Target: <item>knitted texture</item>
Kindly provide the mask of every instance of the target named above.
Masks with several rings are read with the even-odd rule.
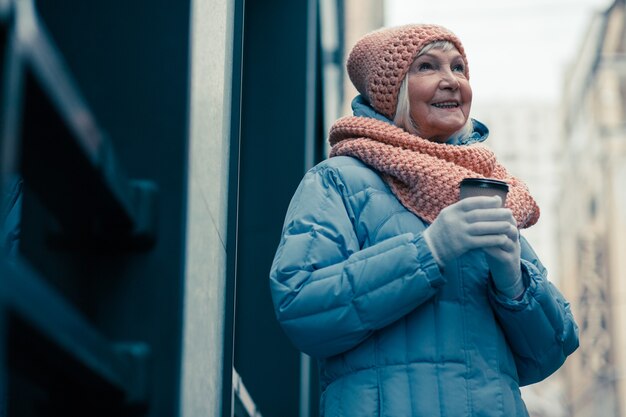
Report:
[[[491,178],[508,182],[509,188],[505,206],[511,209],[519,228],[529,227],[537,222],[540,214],[539,208],[523,182],[509,174],[503,166],[498,163],[492,151],[480,145],[457,146],[432,142],[409,133],[395,126],[375,119],[349,116],[340,119],[331,127],[329,140],[332,147],[330,156],[348,155],[356,158],[378,171],[402,204],[413,213],[431,223],[443,208],[458,201],[460,197],[459,183],[465,178]]]
[[[351,51],[347,61],[347,71],[352,82],[361,95],[367,99],[375,110],[393,120],[396,109],[399,90],[403,80],[414,60],[423,47],[430,43],[441,40],[452,42],[463,58],[466,70],[465,75],[469,78],[467,62],[463,46],[458,38],[451,32],[441,26],[433,25],[414,24],[391,28],[386,28],[377,30],[366,35],[357,42]]]

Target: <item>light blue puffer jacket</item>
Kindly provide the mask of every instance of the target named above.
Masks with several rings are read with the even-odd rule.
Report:
[[[545,270],[526,241],[522,240],[522,269],[528,289],[521,300],[513,301],[497,295],[489,282],[487,265],[481,251],[472,251],[461,257],[442,275],[422,237],[427,224],[404,208],[377,174],[358,160],[348,157],[335,157],[322,162],[307,173],[294,196],[287,213],[282,236],[270,274],[271,290],[277,317],[288,336],[300,350],[318,359],[322,389],[321,414],[326,417],[470,417],[519,417],[528,415],[520,395],[519,386],[540,381],[555,371],[578,346],[578,331],[567,303],[559,292],[547,279]]]

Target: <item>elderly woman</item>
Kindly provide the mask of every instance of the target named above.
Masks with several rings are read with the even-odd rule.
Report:
[[[319,360],[322,397],[322,416],[459,417],[468,416],[528,416],[518,387],[540,381],[553,373],[578,346],[578,331],[566,300],[548,280],[546,270],[519,231],[537,222],[540,211],[524,183],[513,177],[497,162],[492,152],[478,144],[488,136],[487,127],[469,117],[472,98],[466,54],[457,36],[436,25],[411,25],[370,32],[354,46],[347,63],[348,74],[361,95],[352,103],[356,116],[341,118],[330,130],[331,157],[311,169],[303,179],[290,204],[269,279],[277,318],[296,347]],[[508,183],[509,191],[504,208],[500,197],[477,196],[459,200],[459,182],[466,177],[499,179]]]

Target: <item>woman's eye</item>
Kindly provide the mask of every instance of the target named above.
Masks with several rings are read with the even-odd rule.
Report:
[[[459,64],[452,66],[452,70],[456,72],[464,72],[465,68],[464,65],[460,64]]]
[[[433,69],[433,65],[427,62],[424,62],[419,64],[418,69],[420,71],[430,70]]]

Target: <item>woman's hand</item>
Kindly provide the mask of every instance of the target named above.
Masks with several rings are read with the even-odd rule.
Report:
[[[500,197],[490,197],[481,196],[466,198],[443,209],[434,221],[424,232],[424,238],[439,266],[443,269],[447,263],[472,249],[483,249],[486,254],[496,288],[501,292],[510,297],[516,297],[523,292],[520,264],[520,253],[519,234],[515,220],[510,209],[502,208]]]
[[[519,234],[514,217],[509,209],[503,209],[509,212],[510,217],[508,221],[510,225],[508,231],[501,238],[501,244],[490,246],[483,248],[486,255],[486,259],[489,266],[494,284],[497,290],[509,298],[514,299],[520,297],[523,293],[525,289],[522,278],[521,267],[521,248],[519,238]]]

